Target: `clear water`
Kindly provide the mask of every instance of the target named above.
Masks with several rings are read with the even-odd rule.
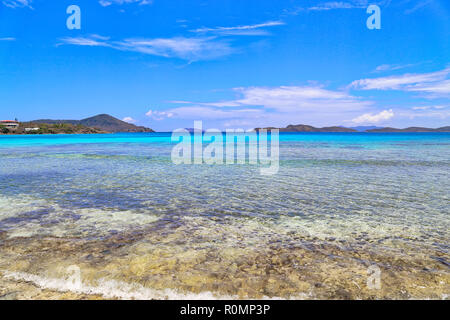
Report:
[[[274,176],[261,176],[257,165],[173,165],[170,159],[171,148],[170,133],[140,134],[86,135],[36,135],[0,136],[0,295],[18,298],[142,298],[147,299],[196,298],[287,298],[295,299],[338,298],[447,298],[450,291],[450,195],[450,133],[393,134],[337,133],[280,134],[280,171]],[[368,266],[380,267],[381,286],[378,290],[368,287]],[[80,278],[76,282],[70,272],[75,267],[80,269]]]

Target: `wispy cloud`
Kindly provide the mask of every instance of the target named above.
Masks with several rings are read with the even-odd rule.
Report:
[[[0,41],[13,41],[17,40],[13,37],[2,37],[4,38],[0,38]]]
[[[310,86],[292,86],[236,88],[235,91],[243,96],[243,98],[232,102],[250,106],[262,106],[282,112],[304,110],[317,111],[321,109],[327,109],[331,107],[336,109],[345,110],[351,110],[360,109],[363,105],[368,106],[356,98],[343,91],[336,91],[325,89],[321,86],[315,85]]]
[[[3,0],[2,3],[6,6],[12,8],[16,8],[27,7],[32,9],[31,5],[32,1],[33,0]]]
[[[234,39],[225,36],[236,35],[268,35],[267,31],[263,29],[271,27],[283,25],[283,21],[269,21],[258,24],[229,27],[201,28],[189,31],[198,35],[190,37],[182,36],[167,38],[128,38],[120,40],[113,40],[108,37],[104,37],[99,35],[93,35],[61,38],[58,46],[63,44],[96,47],[107,47],[123,51],[139,52],[139,53],[170,58],[178,58],[191,62],[214,59],[230,55],[239,51],[231,45]]]
[[[408,91],[418,92],[422,92],[430,94],[429,97],[438,97],[450,94],[450,80],[443,80],[445,81],[440,81],[432,83],[420,84],[422,83],[416,84],[407,88]]]
[[[305,86],[249,87],[234,88],[233,91],[237,97],[234,99],[208,102],[172,101],[172,103],[181,105],[166,111],[173,113],[173,118],[188,119],[198,119],[222,121],[223,126],[237,125],[242,124],[248,126],[297,124],[301,123],[330,125],[329,119],[333,119],[333,124],[345,123],[356,124],[387,124],[394,119],[402,118],[431,117],[445,119],[449,113],[447,104],[410,107],[410,110],[385,108],[372,101],[355,96],[344,90],[331,90],[322,85],[313,83]],[[371,89],[388,90],[426,91],[428,93],[447,92],[449,83],[444,79],[450,71],[450,67],[440,71],[423,74],[407,74],[400,76],[358,80],[352,83],[353,87],[367,90]]]
[[[383,64],[378,66],[373,72],[379,72],[392,71],[409,68],[420,65],[422,63],[416,63],[414,64]]]
[[[326,11],[340,9],[365,9],[371,4],[382,6],[386,6],[390,4],[391,0],[370,1],[366,0],[350,0],[346,1],[334,1],[320,2],[316,5],[305,9],[308,11]]]
[[[408,15],[409,14],[413,13],[418,10],[432,3],[433,3],[434,0],[420,0],[411,8],[404,11],[404,13]]]
[[[111,6],[109,5],[116,4],[120,5],[125,4],[137,3],[140,5],[149,5],[153,3],[153,1],[151,0],[99,0],[99,4],[104,7]]]
[[[338,9],[346,9],[359,8],[363,8],[363,6],[364,5],[347,2],[328,2],[321,4],[311,7],[308,8],[309,11],[320,11]]]
[[[309,85],[305,86],[254,87],[236,88],[232,90],[239,98],[226,101],[206,102],[172,101],[183,106],[168,110],[173,113],[175,118],[192,119],[215,119],[226,120],[227,125],[235,124],[270,125],[278,124],[285,125],[290,123],[315,122],[331,117],[337,121],[343,121],[352,116],[356,116],[373,105],[372,101],[364,101],[343,91],[329,90],[319,85]]]
[[[172,58],[178,58],[190,61],[207,60],[217,58],[231,54],[234,51],[228,42],[214,38],[216,37],[197,37],[193,38],[179,37],[173,38],[143,39],[126,39],[122,41],[113,43],[115,47],[121,50],[127,50],[147,54]]]
[[[88,35],[90,36],[73,37],[69,37],[61,38],[60,41],[62,42],[57,45],[65,44],[83,46],[100,46],[109,47],[112,45],[106,41],[110,39],[108,37],[104,37],[99,35]]]
[[[392,109],[388,110],[385,110],[378,113],[367,113],[357,117],[350,121],[356,124],[374,124],[389,120],[394,117],[394,113]]]
[[[412,119],[419,118],[429,118],[440,119],[444,120],[450,118],[450,110],[448,109],[441,109],[443,110],[435,109],[417,109],[412,111],[410,110],[401,110],[396,113],[396,117],[408,118],[412,120]]]
[[[394,76],[357,80],[351,83],[350,87],[363,90],[397,90],[429,93],[436,95],[443,95],[450,94],[450,80],[446,80],[450,72],[450,66],[440,71],[420,74],[405,74],[397,76]]]
[[[145,115],[148,117],[153,119],[154,120],[160,121],[168,118],[172,118],[174,115],[174,113],[169,111],[168,112],[155,110],[149,110]]]
[[[256,87],[234,88],[233,91],[242,98],[226,101],[210,102],[204,103],[181,101],[177,101],[177,103],[202,105],[204,106],[222,108],[227,107],[227,108],[247,106],[259,106],[280,112],[303,111],[317,111],[327,109],[331,107],[335,110],[347,111],[352,110],[359,110],[370,105],[372,103],[365,102],[343,91],[336,91],[325,89],[321,86],[315,85],[309,86],[290,86],[268,87]]]
[[[144,54],[152,55],[170,58],[177,58],[190,61],[207,60],[225,56],[235,52],[228,41],[218,39],[215,37],[190,37],[192,38],[183,37],[147,39],[143,38],[133,38],[116,41],[110,40],[110,38],[97,35],[91,35],[83,37],[70,37],[62,38],[59,45],[63,44],[84,46],[105,47],[109,47],[117,50],[137,52]]]
[[[223,35],[265,35],[269,32],[261,29],[276,26],[284,25],[285,23],[281,21],[270,21],[262,23],[258,24],[237,26],[229,27],[202,28],[191,30],[191,32],[200,33],[211,33]]]
[[[435,105],[433,106],[419,106],[413,107],[410,109],[415,110],[430,110],[432,109],[439,110],[448,108],[450,106],[442,105]]]

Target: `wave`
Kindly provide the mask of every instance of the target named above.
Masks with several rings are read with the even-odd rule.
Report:
[[[2,271],[4,279],[29,282],[42,289],[52,290],[60,292],[70,292],[78,294],[99,295],[107,299],[134,300],[237,300],[241,298],[236,295],[221,295],[208,291],[197,293],[193,293],[181,292],[175,289],[168,289],[160,290],[148,288],[136,283],[130,283],[102,278],[97,280],[97,285],[89,285],[82,282],[75,282],[69,278],[55,278],[45,277],[24,272]],[[300,293],[287,299],[280,297],[270,297],[264,296],[258,300],[297,300],[314,299],[313,293]]]
[[[79,294],[100,295],[108,299],[139,300],[224,300],[237,299],[237,296],[229,296],[223,295],[219,296],[211,292],[193,293],[182,293],[176,290],[170,289],[158,290],[145,287],[139,284],[106,279],[102,278],[97,281],[97,285],[91,285],[80,282],[76,282],[69,278],[50,278],[23,272],[2,271],[4,278],[17,281],[23,281],[30,282],[42,289],[47,289],[62,292],[68,291]]]

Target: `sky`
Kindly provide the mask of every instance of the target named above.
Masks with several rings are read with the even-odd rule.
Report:
[[[402,127],[415,126],[439,127],[450,125],[450,0],[344,0],[340,1],[244,0],[69,0],[0,0],[0,119],[81,119],[98,114],[107,113],[128,122],[162,131],[193,126],[194,120],[202,120],[204,128],[249,128],[272,126],[283,127],[291,124],[359,126],[369,125]],[[381,29],[369,29],[366,23],[371,14],[366,11],[371,3],[380,7]],[[71,4],[80,7],[80,29],[68,29],[66,20],[72,15],[65,12]]]

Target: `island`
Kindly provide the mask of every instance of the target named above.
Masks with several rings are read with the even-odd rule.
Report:
[[[266,130],[274,129],[278,129],[280,133],[281,132],[357,132],[357,130],[349,128],[337,126],[319,128],[308,125],[304,125],[301,124],[297,125],[288,125],[287,127],[283,128],[268,127],[266,128],[255,128],[256,131],[260,131],[262,129],[268,129]]]
[[[410,127],[402,129],[393,128],[389,127],[374,129],[368,130],[365,132],[378,133],[399,133],[406,132],[404,133],[413,132],[417,133],[424,132],[446,132],[446,133],[450,132],[450,126],[446,126],[444,127],[437,128],[435,129],[431,128],[419,127]]]
[[[298,132],[304,132],[343,133],[361,132],[374,133],[401,133],[403,132],[407,133],[434,132],[450,132],[450,126],[447,126],[434,129],[433,128],[415,127],[409,127],[404,129],[400,129],[388,127],[355,127],[351,128],[340,126],[335,126],[325,127],[319,128],[308,125],[298,124],[300,125],[289,125],[284,128],[269,127],[263,128],[256,128],[253,130],[258,131],[264,129],[268,130],[273,129],[277,129],[281,132],[289,132],[293,133]]]
[[[0,134],[92,134],[107,133],[130,132],[155,132],[152,129],[141,126],[137,126],[118,119],[110,115],[105,114],[101,114],[92,117],[80,120],[62,120],[42,119],[25,122],[21,122],[9,120],[0,122]]]

